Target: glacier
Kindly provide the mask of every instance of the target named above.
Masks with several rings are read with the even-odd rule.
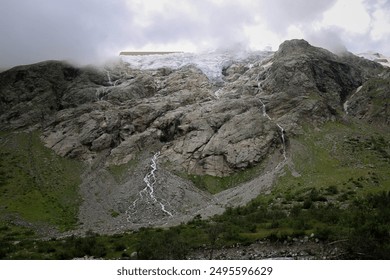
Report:
[[[182,53],[157,54],[149,55],[139,55],[135,56],[127,55],[120,55],[121,61],[129,64],[130,67],[142,70],[154,70],[162,68],[169,68],[175,70],[190,65],[194,66],[203,72],[208,77],[210,81],[217,82],[223,81],[223,70],[235,63],[242,63],[246,64],[248,68],[252,68],[252,63],[261,61],[273,55],[273,52],[269,51],[246,51],[214,50],[214,51],[195,53],[184,52]]]

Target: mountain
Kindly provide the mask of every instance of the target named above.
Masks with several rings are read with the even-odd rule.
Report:
[[[229,207],[244,206],[260,195],[270,194],[288,178],[297,184],[296,190],[302,190],[324,175],[322,182],[335,181],[328,178],[344,167],[352,177],[370,172],[377,157],[383,162],[377,170],[382,179],[380,190],[389,190],[388,167],[390,115],[388,110],[390,70],[379,63],[347,53],[336,55],[324,49],[315,47],[302,39],[283,42],[277,52],[229,53],[186,54],[181,53],[131,58],[123,57],[121,61],[101,68],[93,66],[77,67],[63,61],[50,61],[15,67],[0,73],[1,183],[2,192],[0,214],[1,219],[36,228],[43,228],[46,235],[59,235],[52,228],[78,235],[89,230],[111,234],[148,226],[171,226],[189,221],[199,215],[204,218],[223,213]],[[375,151],[375,158],[370,157],[354,162],[352,154],[358,149]],[[343,142],[357,144],[353,147],[340,146]]]

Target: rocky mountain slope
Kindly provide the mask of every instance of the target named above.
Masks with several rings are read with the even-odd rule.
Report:
[[[136,69],[124,61],[101,68],[91,67],[78,68],[65,62],[51,61],[16,67],[0,73],[0,113],[1,145],[10,148],[11,134],[38,131],[42,143],[61,157],[81,162],[79,193],[81,198],[76,229],[83,231],[91,229],[97,232],[116,232],[151,225],[172,225],[192,219],[196,214],[206,217],[221,213],[229,206],[243,205],[271,188],[276,178],[287,170],[298,177],[292,159],[295,149],[292,139],[305,133],[305,128],[318,129],[327,122],[347,121],[362,121],[388,129],[390,119],[388,110],[390,71],[382,65],[347,53],[336,55],[324,49],[314,47],[301,39],[283,42],[277,52],[250,56],[246,59],[231,59],[222,65],[221,74],[216,81],[211,79],[195,65],[184,65],[178,68]],[[9,210],[3,206],[0,213],[5,217]]]

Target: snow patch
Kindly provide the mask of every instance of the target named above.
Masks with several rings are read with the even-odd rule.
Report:
[[[362,57],[369,60],[374,61],[383,65],[383,66],[390,67],[390,57],[388,57],[379,53],[375,52],[368,52],[364,53],[357,54],[359,55],[357,56]]]

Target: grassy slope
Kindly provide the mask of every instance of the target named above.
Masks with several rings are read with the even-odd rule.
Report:
[[[78,187],[81,182],[80,177],[82,166],[79,162],[72,160],[61,158],[48,148],[44,147],[39,138],[39,132],[25,133],[9,133],[3,132],[1,135],[0,151],[1,155],[0,160],[0,221],[5,219],[9,215],[18,217],[25,221],[32,222],[42,222],[56,226],[61,230],[71,229],[77,222],[78,207],[80,202],[80,198],[78,194]]]
[[[306,234],[315,233],[319,234],[333,230],[335,234],[332,238],[340,238],[349,231],[348,221],[341,221],[342,217],[348,210],[342,210],[353,206],[353,202],[360,199],[364,200],[368,196],[390,191],[390,133],[381,131],[369,126],[346,126],[339,123],[327,123],[320,131],[310,132],[292,140],[293,160],[296,170],[300,173],[300,177],[295,177],[286,168],[286,174],[278,179],[270,195],[261,195],[247,206],[239,210],[231,211],[230,215],[236,219],[257,225],[252,228],[252,232],[243,232],[242,235],[253,240],[271,235],[284,236],[295,233]],[[226,214],[224,218],[229,219]]]
[[[212,194],[215,194],[225,190],[236,186],[240,184],[248,181],[260,175],[264,167],[261,165],[257,165],[259,166],[251,167],[246,169],[230,175],[225,177],[221,177],[208,175],[194,175],[182,173],[178,174],[180,176],[193,182],[195,186]]]
[[[303,199],[314,189],[326,196],[327,200],[336,203],[343,202],[346,194],[355,197],[364,196],[370,193],[375,193],[390,189],[390,176],[389,172],[390,162],[390,133],[365,125],[348,126],[338,123],[327,123],[320,131],[307,133],[296,140],[296,149],[293,153],[293,159],[296,170],[302,175],[294,178],[288,170],[285,176],[281,177],[273,190],[273,195],[269,198],[284,197],[287,202],[290,196],[299,200]]]

